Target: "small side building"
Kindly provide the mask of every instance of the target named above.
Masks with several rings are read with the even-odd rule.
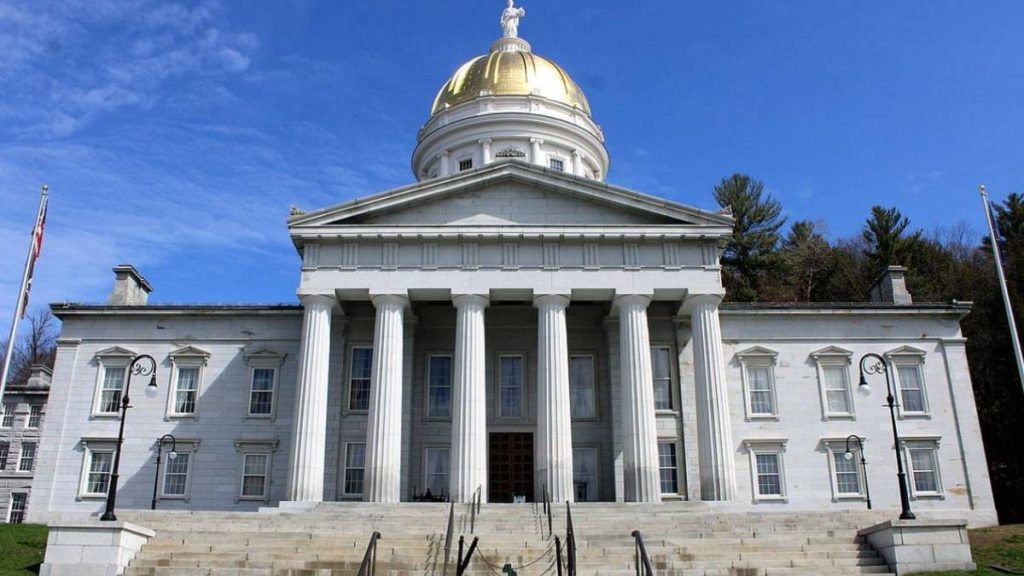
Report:
[[[3,414],[0,418],[0,522],[19,523],[24,521],[30,500],[41,429],[45,419],[52,374],[50,368],[42,365],[31,366],[30,377],[24,382],[9,385],[3,397]]]

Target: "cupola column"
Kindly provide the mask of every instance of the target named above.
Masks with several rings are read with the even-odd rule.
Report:
[[[400,501],[402,438],[402,403],[404,335],[404,312],[409,303],[405,296],[393,294],[371,296],[376,310],[371,378],[370,403],[368,418],[365,464],[364,500],[371,502],[396,503]]]
[[[482,139],[477,142],[481,145],[481,151],[482,165],[487,165],[493,163],[492,150],[492,146],[493,140],[489,138],[485,139]]]
[[[538,310],[538,401],[537,447],[539,452],[537,462],[537,489],[547,489],[552,502],[574,502],[573,465],[566,310],[569,304],[569,297],[560,294],[538,295],[533,301]]]
[[[643,502],[656,502],[661,500],[657,437],[653,390],[653,382],[647,309],[651,298],[646,295],[623,295],[615,297],[614,304],[619,314],[619,333],[623,426],[623,459],[625,494],[626,501]]]
[[[731,500],[735,498],[736,481],[724,356],[718,307],[722,297],[717,295],[695,295],[686,300],[683,308],[689,308],[691,316],[698,432],[698,454],[701,488],[702,500]]]
[[[544,165],[541,150],[541,146],[544,142],[544,140],[540,138],[530,138],[531,146],[531,156],[530,160],[532,164]]]
[[[572,172],[575,176],[579,177],[583,177],[584,175],[582,153],[577,149],[572,151]]]
[[[439,177],[445,177],[450,175],[450,151],[446,150],[441,153],[439,162],[440,162],[438,173]]]
[[[490,301],[485,295],[459,295],[452,299],[457,311],[453,380],[454,396],[453,401],[450,476],[450,496],[452,502],[471,502],[477,488],[481,489],[482,500],[487,502],[487,468],[486,395],[485,309]]]
[[[329,371],[331,340],[331,320],[332,312],[337,303],[334,297],[323,295],[305,295],[300,298],[304,309],[294,416],[292,430],[292,444],[289,459],[289,475],[287,499],[291,501],[314,502],[323,501],[327,426]]]

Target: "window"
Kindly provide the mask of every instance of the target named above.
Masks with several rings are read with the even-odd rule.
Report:
[[[822,385],[824,389],[826,416],[841,415],[851,415],[853,411],[848,369],[847,365],[825,364],[821,368]]]
[[[350,390],[349,409],[355,411],[365,411],[369,409],[373,349],[368,347],[358,347],[352,349],[352,358],[350,370]]]
[[[501,355],[499,359],[499,417],[510,418],[518,418],[523,416],[523,398],[524,394],[523,375],[523,356]]]
[[[428,361],[428,387],[427,414],[428,418],[450,419],[452,415],[451,409],[452,405],[452,356],[429,356]]]
[[[117,415],[120,410],[121,398],[127,366],[104,366],[96,413],[103,415]]]
[[[760,347],[755,347],[736,354],[742,368],[742,378],[744,390],[746,415],[746,419],[769,418],[775,418],[778,414],[777,399],[775,391],[774,368],[777,354],[775,351]]]
[[[276,377],[276,368],[254,368],[251,373],[251,380],[249,406],[249,415],[254,416],[267,416],[272,415],[273,409],[273,401]]]
[[[109,489],[110,480],[113,458],[113,449],[107,449],[105,450],[87,450],[87,461],[88,465],[85,477],[85,485],[82,491],[84,496],[106,496]]]
[[[10,446],[9,443],[3,442],[5,443],[0,443],[0,473],[6,469]]]
[[[575,491],[575,498],[577,502],[590,502],[597,501],[598,493],[597,448],[574,448],[573,453],[573,476]]]
[[[346,447],[343,492],[344,496],[357,496],[363,494],[363,485],[365,469],[365,443],[348,443]]]
[[[671,378],[671,356],[669,347],[658,346],[650,348],[653,378],[655,410],[673,410]]]
[[[24,522],[27,505],[27,493],[12,493],[10,507],[8,515],[8,522],[11,524],[20,524]]]
[[[661,494],[678,494],[678,469],[676,451],[676,444],[673,442],[658,442]]]
[[[941,495],[941,484],[938,466],[937,447],[936,442],[907,442],[906,447],[906,461],[910,472],[912,495],[916,497],[925,496],[936,496]]]
[[[464,159],[459,161],[458,166],[459,171],[464,171],[469,170],[473,168],[473,161],[470,157],[469,159]]]
[[[565,168],[564,160],[556,158],[551,158],[549,161],[549,165],[551,169],[560,172],[564,172]]]
[[[0,421],[0,428],[9,428],[13,427],[15,416],[16,404],[10,403],[5,403],[3,406],[3,414],[2,421]]]
[[[832,453],[836,490],[837,496],[860,496],[862,493],[858,460],[855,454],[851,452],[851,458],[847,459],[845,452],[834,451]]]
[[[754,501],[769,500],[785,500],[786,495],[783,453],[786,444],[786,440],[749,440],[745,442],[750,458],[751,481]]]
[[[920,364],[912,365],[896,365],[897,380],[900,393],[901,412],[905,414],[927,414],[927,407]]]
[[[595,397],[595,382],[594,357],[589,355],[570,356],[569,374],[570,382],[571,418],[576,419],[594,418],[596,414]]]
[[[178,452],[176,457],[172,458],[168,454],[164,470],[164,477],[162,495],[165,497],[184,497],[187,493],[188,481],[190,468],[191,454],[187,452]]]
[[[174,416],[190,416],[196,413],[198,389],[199,389],[200,367],[196,366],[179,366],[177,368],[173,396],[173,402],[170,414]]]
[[[427,490],[433,496],[440,496],[448,493],[449,489],[449,480],[450,448],[426,448],[425,453],[425,475],[424,484]]]
[[[40,428],[43,411],[43,406],[38,404],[34,404],[30,406],[30,414],[26,424],[26,428]]]
[[[21,450],[18,465],[18,471],[23,472],[28,472],[33,471],[36,454],[36,443],[23,442],[21,446]]]
[[[240,494],[241,499],[265,500],[267,496],[268,473],[271,455],[263,453],[248,453],[242,455],[242,474]]]

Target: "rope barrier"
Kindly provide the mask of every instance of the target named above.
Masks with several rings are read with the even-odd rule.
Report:
[[[549,556],[554,550],[554,545],[552,542],[541,555],[531,561],[519,566],[512,567],[512,571],[519,571],[530,567],[536,564],[541,560]],[[488,561],[485,555],[481,552],[477,556],[487,567],[490,571],[498,576],[504,576],[503,567],[499,567],[492,564]],[[553,562],[548,567],[548,571],[554,565]]]

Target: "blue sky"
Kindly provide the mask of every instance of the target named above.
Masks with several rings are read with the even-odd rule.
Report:
[[[290,204],[313,209],[408,183],[416,130],[425,121],[435,92],[460,63],[485,51],[499,33],[500,0],[331,2],[298,0],[0,0],[0,327],[10,318],[41,183],[52,187],[50,218],[31,303],[103,300],[110,288],[112,266],[124,262],[136,264],[155,286],[154,302],[291,302],[298,282],[298,260],[284,226]],[[984,181],[996,200],[1024,188],[1024,33],[1024,1],[698,1],[523,0],[528,13],[519,30],[538,52],[562,64],[586,91],[613,158],[608,181],[707,209],[715,206],[709,190],[722,177],[739,170],[763,180],[791,220],[825,219],[834,238],[858,232],[872,204],[896,205],[925,230],[965,222],[980,236],[984,226],[975,186]]]

